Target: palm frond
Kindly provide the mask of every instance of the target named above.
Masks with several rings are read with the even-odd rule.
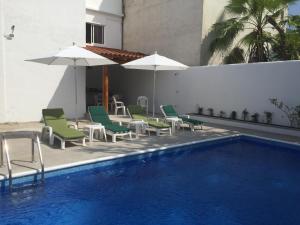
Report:
[[[231,46],[233,42],[236,37],[244,28],[244,24],[239,21],[238,19],[234,18],[233,18],[226,21],[217,23],[213,25],[212,30],[212,31],[216,36],[215,40],[211,43],[210,50],[213,54],[216,51],[223,51],[227,49]]]
[[[224,58],[223,63],[226,64],[230,64],[245,63],[246,61],[244,55],[244,50],[242,48],[236,47]]]
[[[230,14],[237,15],[246,14],[248,11],[247,4],[248,0],[230,0],[229,4],[225,7],[226,12]]]

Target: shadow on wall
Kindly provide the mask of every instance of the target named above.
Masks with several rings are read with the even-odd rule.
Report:
[[[58,84],[56,89],[49,103],[48,104],[47,108],[63,108],[64,111],[67,118],[75,118],[77,110],[77,117],[82,117],[85,112],[85,94],[86,96],[85,89],[85,67],[77,67],[76,71],[77,79],[77,94],[78,98],[77,109],[76,111],[75,85],[75,75],[73,67],[69,66],[65,71],[61,79]]]
[[[216,37],[216,36],[215,32],[212,32],[210,26],[209,30],[210,30],[204,38],[201,43],[200,54],[200,65],[203,66],[207,65],[209,64],[211,59],[217,58],[219,57],[215,54],[212,54],[210,50],[210,45],[212,42]],[[216,23],[220,22],[224,20],[225,16],[224,11],[220,16],[215,23]],[[220,59],[221,61],[221,58]]]

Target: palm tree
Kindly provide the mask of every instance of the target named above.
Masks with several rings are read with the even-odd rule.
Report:
[[[274,21],[282,21],[287,11],[287,6],[297,1],[298,0],[230,0],[228,5],[225,8],[224,15],[230,17],[230,19],[216,23],[212,27],[212,32],[214,33],[216,38],[211,42],[210,49],[212,53],[218,52],[227,54],[226,55],[224,62],[228,61],[228,58],[235,59],[237,63],[246,61],[251,62],[260,62],[269,61],[271,53],[270,52],[271,44],[273,43],[274,35],[272,35],[272,29],[276,29],[270,23],[270,18]],[[229,60],[232,64],[232,60]]]
[[[276,23],[276,21],[271,21],[274,25],[275,29],[278,31],[278,35],[276,35],[273,43],[272,44],[273,54],[273,58],[276,60],[296,60],[300,58],[300,16],[296,15],[292,16],[289,16],[286,20],[281,23]]]

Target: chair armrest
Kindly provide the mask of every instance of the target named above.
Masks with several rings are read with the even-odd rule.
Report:
[[[158,118],[152,118],[157,122],[159,122],[160,119]]]
[[[184,117],[190,119],[190,115],[184,114],[185,115],[181,115],[179,116]]]
[[[148,120],[153,120],[151,121],[159,122],[160,119],[159,118],[155,118],[149,117]]]
[[[69,129],[70,128],[73,128],[77,130],[78,128],[78,126],[76,124],[72,123],[68,124]]]
[[[141,119],[132,119],[131,122],[140,122],[138,121],[143,122],[145,123],[145,121]]]
[[[48,133],[49,142],[52,146],[54,140],[53,135],[53,128],[49,126],[43,126],[42,128],[42,132],[41,136],[42,134],[41,138],[43,139],[44,135],[44,132],[45,130],[49,132]]]
[[[118,106],[124,106],[124,103],[122,102],[116,102],[115,105]]]
[[[102,124],[100,123],[95,122],[91,122],[91,125],[101,125],[102,127]]]
[[[42,132],[44,129],[47,130],[51,135],[53,132],[53,128],[50,126],[43,126],[42,128]]]
[[[122,122],[120,121],[112,121],[112,122],[117,124],[121,126],[122,126]]]

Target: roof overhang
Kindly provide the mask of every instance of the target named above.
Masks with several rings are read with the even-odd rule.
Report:
[[[122,64],[147,56],[144,54],[139,52],[135,52],[117,49],[104,47],[90,46],[88,45],[84,48],[95,53],[96,54],[103,56],[116,62],[120,64]]]

